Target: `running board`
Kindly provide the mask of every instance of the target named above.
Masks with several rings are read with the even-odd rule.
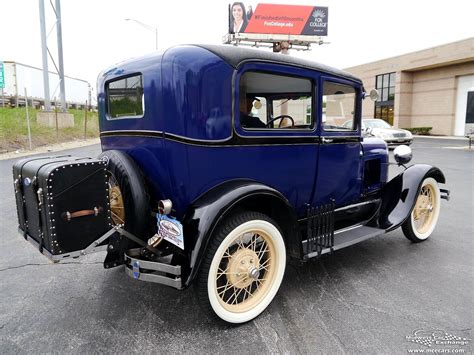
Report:
[[[320,252],[315,251],[308,254],[304,256],[304,260],[305,260],[337,250],[353,245],[376,236],[384,234],[385,230],[376,228],[358,225],[335,231],[334,234],[334,244],[332,248],[330,247],[322,249]],[[301,243],[303,243],[303,250],[305,250],[306,245],[307,241],[305,240]]]

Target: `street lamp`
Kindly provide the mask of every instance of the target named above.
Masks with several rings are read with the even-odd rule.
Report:
[[[155,47],[157,51],[158,49],[158,31],[157,27],[154,27],[150,25],[148,25],[142,22],[132,18],[126,18],[125,21],[133,21],[150,31],[154,32],[155,34]]]

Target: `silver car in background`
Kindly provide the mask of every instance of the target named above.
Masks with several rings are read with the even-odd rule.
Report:
[[[413,137],[411,133],[407,130],[392,127],[389,123],[381,119],[362,119],[362,131],[365,136],[371,136],[383,139],[389,147],[392,147],[404,144],[405,145],[409,145],[413,142]],[[344,123],[344,126],[348,125],[348,128],[352,123],[352,121]]]

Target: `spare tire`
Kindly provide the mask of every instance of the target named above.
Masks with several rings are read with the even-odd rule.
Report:
[[[132,158],[127,154],[121,151],[115,150],[111,150],[103,152],[99,155],[99,159],[103,159],[107,161],[107,168],[109,176],[109,191],[112,225],[122,224],[126,230],[143,240],[148,239],[148,228],[150,224],[151,211],[150,208],[149,197],[147,193],[145,180],[139,168]]]

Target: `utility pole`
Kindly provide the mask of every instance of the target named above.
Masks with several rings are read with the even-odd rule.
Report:
[[[60,91],[61,111],[66,113],[67,109],[66,105],[65,86],[64,70],[63,59],[62,36],[61,13],[60,4],[60,0],[55,1],[56,22],[57,36],[58,58],[58,71],[60,82]]]
[[[44,0],[39,0],[40,27],[41,33],[42,60],[43,66],[43,75],[44,97],[44,103],[45,111],[51,111],[51,107],[49,85],[49,80],[48,61],[47,44],[47,40],[45,24]]]

